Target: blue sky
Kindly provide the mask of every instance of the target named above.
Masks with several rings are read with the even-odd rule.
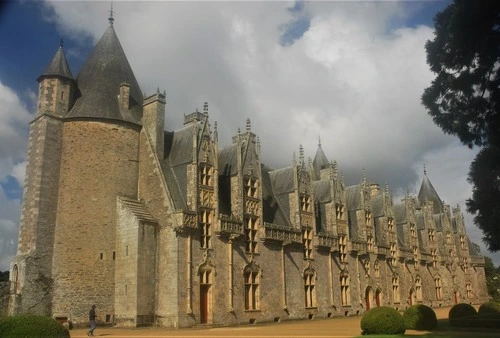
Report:
[[[347,185],[359,182],[362,170],[366,168],[368,178],[384,185],[388,183],[396,199],[406,191],[417,192],[422,178],[422,163],[427,163],[429,177],[444,200],[454,206],[458,203],[465,213],[465,200],[470,194],[470,187],[466,181],[468,166],[475,154],[435,126],[420,104],[420,94],[433,78],[425,62],[424,42],[433,36],[433,14],[449,5],[447,1],[371,2],[114,2],[115,28],[143,92],[152,92],[158,87],[166,90],[168,102],[166,128],[171,130],[181,126],[182,114],[194,110],[208,100],[212,120],[218,120],[221,147],[230,143],[230,136],[250,118],[255,132],[261,137],[264,163],[276,168],[287,166],[301,143],[308,157],[314,157],[319,135],[322,140],[322,146],[330,160],[337,160],[345,175]],[[70,68],[75,76],[93,46],[107,28],[110,2],[45,2],[23,1],[4,4],[0,14],[0,101],[3,105],[0,116],[8,122],[0,135],[0,205],[0,260],[0,270],[8,269],[8,261],[15,252],[20,209],[28,128],[37,95],[37,77],[43,72],[58,48],[62,37]],[[470,237],[480,243],[481,234],[472,223],[472,215],[465,214]],[[495,255],[495,262],[500,265],[500,255]]]

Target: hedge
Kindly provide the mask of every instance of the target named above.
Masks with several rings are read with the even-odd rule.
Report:
[[[411,306],[404,312],[403,316],[406,329],[423,330],[429,330],[433,329],[437,327],[437,318],[435,313],[433,309],[428,306],[421,304]]]
[[[381,306],[371,309],[363,314],[361,322],[361,328],[364,335],[375,334],[403,334],[405,331],[405,325],[404,320],[401,314],[396,310],[390,307]]]
[[[55,338],[69,338],[70,336],[69,331],[51,317],[30,315],[24,315],[22,316],[15,316],[0,318],[0,337],[5,338],[44,338],[48,337]]]

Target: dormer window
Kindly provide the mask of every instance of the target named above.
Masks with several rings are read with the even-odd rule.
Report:
[[[365,223],[367,226],[371,226],[371,222],[372,216],[370,211],[366,211],[365,214]]]
[[[417,238],[416,227],[414,223],[410,223],[410,229],[411,237],[412,239],[416,239]]]
[[[244,188],[245,196],[255,198],[257,198],[258,184],[258,180],[254,178],[250,177],[246,177],[244,180]]]
[[[465,236],[464,235],[460,235],[460,248],[463,250],[467,249],[466,248]]]
[[[394,219],[390,217],[388,219],[388,231],[393,232],[394,232]]]
[[[311,200],[310,196],[306,195],[301,195],[300,200],[300,210],[304,212],[311,212]]]
[[[342,204],[336,204],[336,219],[339,220],[345,220],[345,206]]]
[[[206,186],[210,186],[210,188],[213,184],[212,180],[213,178],[213,167],[207,164],[204,163],[200,165],[200,184]]]

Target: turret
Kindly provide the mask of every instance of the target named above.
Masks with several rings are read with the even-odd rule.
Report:
[[[66,59],[63,48],[63,41],[61,40],[60,46],[44,73],[41,74],[37,80],[39,83],[39,93],[37,111],[36,115],[47,114],[62,117],[64,117],[71,107],[73,102],[74,84],[74,80]]]

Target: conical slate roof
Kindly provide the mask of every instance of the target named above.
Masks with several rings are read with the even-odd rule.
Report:
[[[329,162],[323,150],[322,149],[321,144],[319,144],[318,147],[316,154],[313,161],[313,166],[315,173],[318,177],[319,179],[321,169],[327,168],[329,166]]]
[[[432,201],[434,208],[434,213],[439,213],[443,211],[443,205],[442,201],[425,173],[424,172],[424,176],[418,196],[418,199],[422,205],[426,200]]]
[[[135,123],[139,123],[143,100],[141,90],[136,79],[121,45],[112,25],[111,24],[95,47],[83,66],[77,78],[77,85],[81,95],[76,101],[72,109],[66,117],[89,117],[122,120]],[[121,83],[126,83],[130,85],[130,111],[120,110],[118,99],[119,91]]]
[[[54,56],[52,60],[46,69],[38,79],[39,82],[42,78],[46,76],[57,76],[64,77],[69,79],[73,79],[73,76],[69,68],[62,45],[61,45]]]

